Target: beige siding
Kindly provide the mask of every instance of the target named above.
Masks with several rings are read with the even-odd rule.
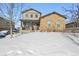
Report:
[[[64,31],[65,29],[65,22],[64,18],[56,14],[51,14],[53,15],[49,15],[43,18],[41,18],[40,23],[40,31],[55,31],[53,30],[58,31]],[[56,28],[56,23],[58,20],[62,22],[61,23],[60,28]],[[50,28],[48,28],[48,24],[47,23],[49,19],[51,21],[51,25]]]
[[[38,20],[40,16],[41,15],[37,12],[33,10],[30,10],[28,11],[24,13],[23,12],[22,19],[29,20]],[[34,15],[33,16],[31,19],[30,15]],[[35,15],[39,15],[38,16],[36,19]],[[26,15],[27,13],[28,17]]]

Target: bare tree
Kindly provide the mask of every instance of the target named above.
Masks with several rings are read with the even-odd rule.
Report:
[[[72,4],[72,8],[71,6],[70,9],[68,9],[64,7],[63,8],[65,12],[69,12],[71,16],[72,17],[70,17],[72,22],[74,23],[73,26],[73,30],[75,31],[79,25],[79,4]],[[67,16],[69,16],[68,14]]]
[[[1,3],[0,6],[0,15],[10,21],[9,24],[10,22],[10,34],[12,39],[13,35],[13,32],[12,34],[13,28],[12,30],[13,26],[12,28],[12,22],[15,21],[16,22],[17,17],[21,18],[19,17],[20,15],[20,10],[21,12],[20,7],[21,4],[9,3]]]

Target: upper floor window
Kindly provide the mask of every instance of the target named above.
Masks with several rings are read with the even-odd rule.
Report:
[[[28,14],[26,14],[26,17],[28,17]]]
[[[36,13],[35,17],[38,18],[38,15]]]
[[[33,18],[33,15],[31,13],[30,17]]]

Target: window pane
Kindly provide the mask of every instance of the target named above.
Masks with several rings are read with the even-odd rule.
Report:
[[[31,18],[33,18],[33,15],[31,13]]]
[[[28,17],[28,14],[26,14],[26,17]]]
[[[60,24],[57,24],[57,27],[60,27]]]
[[[38,16],[39,15],[35,15],[36,19]]]
[[[47,24],[48,22],[48,27],[52,26],[51,25],[51,21],[49,19],[48,21]]]
[[[59,21],[56,22],[56,27],[59,28],[61,24],[61,22]]]

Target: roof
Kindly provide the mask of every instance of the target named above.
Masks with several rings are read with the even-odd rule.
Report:
[[[32,8],[30,8],[30,9],[22,11],[22,13],[24,13],[28,11],[33,10],[41,14],[42,13]]]
[[[7,21],[5,18],[1,17],[0,16],[0,20],[5,21]]]
[[[73,24],[75,23],[73,22],[69,22],[71,23],[67,23],[66,25]]]
[[[51,12],[53,13],[50,13],[41,17],[42,18],[46,17],[52,14],[56,14],[59,15],[64,18],[67,19],[65,16],[60,14],[56,12]]]
[[[0,16],[0,20],[7,22],[11,21],[6,19],[5,18]],[[14,23],[13,20],[12,23]]]

